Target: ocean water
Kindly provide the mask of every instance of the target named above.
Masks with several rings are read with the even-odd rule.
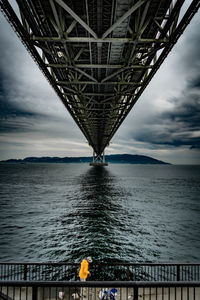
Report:
[[[0,164],[0,261],[29,262],[78,262],[85,256],[91,255],[96,262],[200,262],[200,166],[143,165],[114,164],[104,168],[98,167],[91,167],[85,164]]]

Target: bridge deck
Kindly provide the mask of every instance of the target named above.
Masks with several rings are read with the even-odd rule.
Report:
[[[109,145],[111,139],[150,81],[200,6],[200,0],[188,1],[189,5],[181,20],[180,16],[184,1],[180,0],[100,0],[96,1],[92,0],[16,0],[20,13],[16,14],[7,0],[0,0],[0,7],[6,17],[48,80],[98,156],[102,154],[105,147]]]

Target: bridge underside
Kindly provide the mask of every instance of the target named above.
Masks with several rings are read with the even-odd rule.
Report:
[[[62,101],[94,150],[99,158],[109,142],[156,72],[200,6],[200,0],[193,0],[182,18],[179,17],[184,1],[180,0],[175,1],[169,0],[52,0],[16,0],[19,8],[19,14],[15,13],[7,0],[0,0],[0,6],[4,14]]]

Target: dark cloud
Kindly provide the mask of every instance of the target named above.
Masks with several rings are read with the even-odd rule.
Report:
[[[180,125],[180,130],[185,130],[183,129],[192,130],[199,130],[200,128],[200,86],[199,89],[194,89],[190,87],[192,86],[187,86],[182,95],[180,98],[176,98],[175,100],[171,101],[174,105],[173,109],[169,111],[167,111],[160,116],[159,116],[161,124],[162,123],[166,121],[164,120],[170,120],[171,122],[175,122],[175,124]]]
[[[33,124],[30,119],[31,118],[21,118],[11,117],[9,118],[2,118],[0,121],[0,132],[7,134],[13,132],[18,133],[27,132],[31,133],[32,130],[33,132]]]
[[[30,117],[35,115],[35,114],[25,109],[19,108],[19,106],[15,103],[9,102],[7,98],[7,95],[5,94],[0,90],[0,122],[3,122],[4,119],[12,118],[17,117]]]
[[[158,113],[147,123],[143,127],[138,133],[134,135],[134,139],[141,142],[146,142],[157,145],[166,145],[176,147],[187,146],[191,149],[200,149],[200,87],[196,83],[196,77],[194,80],[189,82],[182,94],[179,98],[170,99],[170,102],[173,103],[173,108],[169,109],[162,113]]]
[[[30,112],[20,109],[15,105],[13,105],[10,103],[1,101],[0,104],[0,119],[5,118],[13,117],[28,116],[33,116],[34,114]]]
[[[10,101],[9,96],[7,92],[4,88],[3,84],[4,80],[0,81],[0,132],[5,133],[16,132],[28,132],[32,131],[33,127],[33,124],[37,121],[35,120],[42,117],[46,117],[42,114],[32,112],[25,106],[20,105],[13,101]]]
[[[200,24],[199,17],[199,13],[197,13],[192,21],[192,24],[189,24],[186,30],[181,38],[177,48],[178,54],[177,66],[184,71],[188,75],[192,74],[192,76],[193,76],[195,72],[197,76],[199,75],[200,61],[200,34],[199,28]]]
[[[190,81],[189,84],[189,88],[199,88],[200,90],[200,78],[199,77],[195,79]]]

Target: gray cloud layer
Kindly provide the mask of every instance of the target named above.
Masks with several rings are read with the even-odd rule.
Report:
[[[173,108],[166,111],[160,114],[155,115],[153,119],[139,132],[135,134],[134,138],[139,141],[147,142],[160,145],[182,146],[188,145],[191,148],[199,148],[200,146],[200,88],[195,88],[188,85],[179,98],[171,99],[170,100],[173,104]]]

